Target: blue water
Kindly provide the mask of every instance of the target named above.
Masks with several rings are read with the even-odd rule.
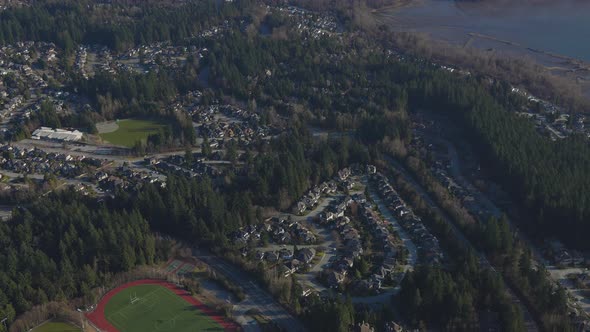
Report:
[[[590,1],[576,0],[533,1],[517,0],[504,4],[494,0],[485,0],[481,2],[457,2],[450,0],[423,0],[420,4],[398,10],[393,15],[399,25],[414,31],[421,31],[428,32],[436,36],[450,38],[472,32],[488,35],[504,40],[515,42],[523,46],[568,56],[574,58],[590,61]]]

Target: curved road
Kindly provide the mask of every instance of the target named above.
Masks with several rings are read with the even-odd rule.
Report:
[[[343,198],[343,195],[325,197],[321,203],[305,216],[299,216],[291,215],[292,219],[298,221],[307,220],[317,233],[323,236],[325,241],[319,245],[299,245],[298,248],[323,246],[328,248],[321,260],[307,273],[303,274],[296,274],[298,280],[318,292],[326,291],[329,289],[317,281],[316,274],[322,269],[324,264],[330,261],[331,257],[336,255],[332,249],[336,249],[336,243],[331,231],[325,227],[317,227],[311,220],[324,210],[333,200]],[[380,197],[374,191],[370,191],[371,196],[378,207],[385,220],[391,223],[398,232],[399,235],[409,252],[408,259],[409,264],[404,267],[404,272],[398,281],[399,284],[407,272],[415,266],[417,259],[417,249],[409,237],[399,225]],[[391,301],[391,297],[400,291],[400,287],[398,286],[387,290],[377,295],[369,296],[356,296],[351,298],[353,303],[370,305],[388,303]],[[273,249],[280,249],[279,245]]]
[[[471,243],[455,225],[447,215],[430,196],[430,195],[414,178],[405,168],[405,167],[392,158],[385,156],[386,159],[416,191],[428,205],[442,217],[442,220],[446,222],[456,236],[464,245],[472,250],[479,257],[480,265],[498,273],[491,263],[487,259],[485,255],[474,247]],[[518,305],[522,309],[525,326],[527,332],[535,332],[539,331],[537,324],[532,315],[524,303],[522,303],[514,291],[506,284],[506,288],[514,304]],[[503,278],[501,274],[499,276]]]
[[[435,137],[428,135],[429,138],[437,141],[446,147],[448,152],[450,167],[450,172],[453,179],[473,196],[475,199],[488,213],[496,218],[500,218],[505,214],[496,204],[477,188],[465,177],[461,171],[459,156],[455,146],[449,141],[440,137]],[[538,248],[526,237],[526,235],[519,231],[514,222],[506,216],[509,223],[513,231],[517,234],[519,238],[525,242],[532,251],[535,259],[536,260],[546,266],[550,264],[545,259]]]
[[[439,142],[447,148],[449,158],[451,175],[453,179],[471,194],[489,213],[499,219],[504,213],[493,201],[473,185],[462,173],[459,156],[454,144],[444,138],[423,133],[428,138]],[[558,277],[562,274],[561,270],[552,265],[543,255],[540,250],[528,237],[528,236],[519,230],[514,221],[506,216],[508,222],[512,229],[521,241],[527,245],[531,250],[533,254],[533,265],[543,265],[549,273],[550,278],[556,286],[565,288],[573,298],[577,299],[581,303],[573,303],[573,305],[578,307],[590,314],[590,306],[585,303],[585,298],[579,294],[574,285],[570,283],[568,279]]]

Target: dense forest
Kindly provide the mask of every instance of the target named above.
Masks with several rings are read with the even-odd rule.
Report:
[[[269,147],[262,147],[257,156],[246,165],[246,178],[242,186],[252,191],[255,202],[262,205],[271,205],[283,210],[289,208],[293,202],[303,195],[310,187],[333,177],[338,170],[353,163],[365,163],[369,161],[370,157],[366,147],[354,141],[349,140],[325,142],[315,140],[304,126],[292,129],[288,135],[282,135],[271,143]]]
[[[557,236],[572,246],[588,250],[588,244],[583,235],[588,229],[587,221],[590,216],[590,178],[586,175],[590,167],[590,146],[584,137],[577,136],[554,142],[538,133],[531,122],[507,111],[507,108],[514,110],[519,109],[519,101],[509,97],[510,91],[506,86],[497,85],[490,89],[486,84],[475,79],[458,79],[446,74],[433,74],[430,79],[414,82],[409,92],[410,98],[416,107],[424,107],[441,112],[461,121],[469,129],[468,136],[477,147],[484,164],[491,165],[497,180],[511,193],[517,201],[522,202],[529,212],[528,228],[541,232],[546,235]]]
[[[140,142],[135,151],[141,153],[154,151],[161,148],[174,147],[193,144],[196,137],[192,121],[188,114],[175,112],[166,106],[177,96],[184,81],[188,79],[189,75],[184,75],[180,72],[171,72],[164,70],[159,71],[142,74],[114,75],[102,72],[87,80],[77,77],[71,85],[72,88],[87,96],[94,105],[97,112],[94,116],[101,119],[110,120],[131,117],[151,118],[168,124],[167,130],[162,131],[155,137],[148,138],[147,144]],[[193,63],[189,61],[185,66],[183,72],[186,72]]]
[[[521,308],[513,303],[506,284],[501,275],[490,269],[477,254],[462,242],[443,219],[443,215],[436,211],[416,192],[414,187],[407,182],[392,168],[390,175],[395,181],[395,187],[399,189],[400,194],[408,200],[422,218],[422,222],[436,235],[445,253],[446,261],[445,267],[427,266],[420,266],[414,271],[409,273],[401,283],[402,289],[397,299],[401,312],[409,326],[424,329],[438,327],[448,330],[475,330],[495,327],[503,331],[520,331],[524,329],[524,320]],[[497,244],[509,243],[513,244],[511,234],[506,235],[503,231],[504,227],[498,226],[496,236],[479,238],[474,241]],[[563,320],[563,326],[567,326],[567,320]]]
[[[467,331],[479,329],[480,315],[484,315],[486,311],[499,313],[501,329],[503,331],[522,331],[524,327],[522,319],[522,314],[516,306],[510,305],[510,300],[504,292],[502,279],[490,271],[484,271],[478,272],[474,264],[458,271],[449,272],[436,267],[422,267],[408,275],[402,283],[402,290],[400,294],[401,308],[403,315],[414,325],[424,329],[430,326],[440,327],[444,330],[455,331]],[[476,308],[483,310],[478,312]]]
[[[384,67],[393,74],[402,69],[410,72],[403,75],[418,75],[419,64],[401,64],[380,54],[369,53],[362,57],[336,55],[351,52],[365,53],[368,46],[361,41],[349,42],[338,42],[332,38],[308,39],[297,35],[289,36],[289,40],[262,38],[252,38],[236,33],[229,33],[221,40],[209,45],[210,53],[201,63],[210,69],[211,83],[229,95],[256,101],[258,107],[268,107],[287,115],[297,114],[301,118],[328,129],[346,130],[364,128],[363,134],[371,141],[383,138],[384,134],[406,138],[410,136],[407,115],[407,94],[398,77],[392,80],[390,76],[382,75]],[[288,107],[278,101],[286,99],[292,101]],[[271,72],[270,78],[265,73],[266,69]]]
[[[36,305],[55,300],[65,300],[77,297],[85,297],[88,303],[93,303],[92,289],[101,285],[110,274],[120,271],[126,271],[137,265],[153,263],[163,257],[158,252],[156,240],[143,216],[136,211],[114,211],[101,204],[81,197],[72,191],[67,191],[59,195],[40,199],[25,208],[16,209],[14,215],[10,220],[0,223],[0,241],[3,249],[0,255],[0,262],[3,268],[0,272],[0,316],[8,315],[11,322],[16,313],[21,313]]]
[[[547,276],[547,271],[541,267],[533,266],[531,253],[529,249],[514,237],[506,218],[498,220],[492,218],[484,224],[480,224],[476,231],[475,237],[480,248],[486,252],[488,256],[496,266],[500,266],[506,279],[519,290],[520,296],[526,300],[529,308],[534,312],[535,316],[540,318],[547,330],[569,331],[573,329],[571,322],[568,318],[567,297],[566,291],[562,288],[556,288]]]
[[[167,184],[172,190],[160,189],[148,184],[135,198],[124,192],[119,192],[115,198],[99,203],[95,200],[83,197],[72,190],[42,198],[28,206],[16,209],[14,215],[9,221],[0,223],[0,240],[3,250],[0,254],[0,262],[4,268],[0,273],[0,313],[8,315],[10,320],[34,306],[56,300],[63,301],[77,297],[83,297],[87,303],[94,303],[92,289],[107,284],[113,273],[130,270],[137,265],[152,264],[156,261],[167,258],[164,248],[160,248],[153,231],[164,231],[195,243],[216,243],[221,247],[227,243],[226,233],[242,224],[251,223],[255,217],[252,205],[241,194],[226,198],[213,190],[209,180],[195,181],[169,176]]]
[[[234,181],[218,188],[207,178],[191,180],[169,174],[165,188],[148,183],[138,192],[117,191],[113,198],[100,203],[70,191],[57,195],[52,195],[16,210],[13,218],[0,224],[0,241],[5,249],[0,256],[0,263],[7,268],[0,273],[0,307],[13,317],[35,305],[54,300],[64,300],[76,297],[90,297],[92,289],[103,283],[113,272],[126,271],[137,265],[150,264],[163,257],[158,252],[153,232],[163,232],[205,247],[223,249],[231,246],[227,235],[242,226],[262,221],[261,211],[256,206],[276,205],[280,208],[287,208],[312,185],[333,176],[338,169],[353,162],[365,162],[369,159],[366,149],[357,144],[345,142],[315,142],[304,127],[292,128],[291,135],[283,135],[270,144],[261,144],[256,161],[247,166],[252,175],[243,179],[236,177]]]
[[[530,228],[558,236],[569,244],[584,249],[589,248],[583,236],[589,228],[585,221],[590,217],[590,178],[586,174],[590,168],[590,147],[583,137],[574,137],[554,142],[540,135],[528,120],[520,118],[507,110],[520,110],[523,102],[512,95],[508,85],[496,83],[491,85],[483,78],[457,76],[417,60],[400,62],[393,58],[372,54],[358,58],[334,58],[333,54],[345,46],[330,40],[308,41],[304,53],[300,43],[257,38],[253,41],[231,34],[226,41],[213,46],[208,62],[219,86],[236,95],[256,99],[259,105],[272,105],[272,100],[288,97],[306,101],[302,108],[308,108],[311,114],[299,113],[328,127],[339,129],[359,129],[359,136],[368,143],[378,142],[387,136],[407,140],[410,136],[405,111],[426,108],[460,121],[468,129],[465,136],[476,144],[485,163],[492,165],[497,179],[530,211]],[[243,78],[261,75],[265,68],[273,69],[273,77],[257,81],[255,86]],[[361,51],[365,45],[356,40],[350,47]],[[347,89],[347,94],[341,95],[341,89]]]
[[[574,237],[582,236],[585,225],[583,217],[575,217],[588,207],[584,192],[588,186],[584,173],[588,168],[588,152],[578,156],[574,151],[588,151],[587,143],[579,137],[554,143],[537,133],[531,123],[512,114],[507,110],[520,110],[525,102],[511,93],[508,85],[496,84],[490,85],[486,79],[477,77],[463,77],[448,73],[419,60],[400,62],[394,59],[368,56],[360,59],[334,59],[327,50],[337,51],[341,45],[327,43],[325,47],[309,42],[309,58],[289,59],[281,53],[297,53],[297,48],[284,41],[265,40],[253,42],[272,54],[268,61],[257,63],[257,49],[249,42],[242,42],[238,39],[232,41],[235,48],[221,44],[211,49],[215,59],[210,64],[217,75],[217,84],[229,93],[248,94],[264,106],[279,86],[284,86],[288,94],[306,102],[303,107],[311,110],[310,121],[325,117],[326,126],[338,129],[356,129],[358,137],[368,144],[383,142],[389,138],[407,140],[411,137],[408,128],[406,110],[429,109],[448,116],[468,129],[464,137],[477,144],[483,160],[496,169],[496,176],[513,194],[517,201],[523,201],[531,214],[530,225],[547,234],[558,234],[570,244],[585,245],[580,241],[576,242]],[[562,291],[555,293],[549,285],[549,279],[526,264],[527,251],[511,237],[505,223],[491,223],[489,228],[473,236],[498,266],[504,266],[504,275],[529,302],[531,307],[546,327],[566,330],[571,327],[566,317],[565,302]],[[449,292],[458,292],[464,296],[444,297],[456,302],[437,303],[433,305],[463,307],[461,318],[445,312],[433,311],[433,316],[414,318],[417,325],[420,321],[437,326],[447,326],[451,329],[469,328],[474,323],[473,308],[487,307],[477,300],[483,296],[468,291],[469,287],[484,292],[489,292],[476,283],[467,288],[460,284],[449,284]],[[486,308],[501,312],[503,327],[508,330],[519,330],[522,322],[514,318],[522,315],[513,308],[496,303]],[[274,62],[290,64],[274,66],[272,78],[267,78],[253,88],[250,83],[224,77],[253,76],[267,68],[273,68]],[[352,81],[350,93],[343,95],[338,92],[344,82]],[[579,228],[563,228],[557,221],[571,216],[569,223]],[[444,272],[428,271],[427,275],[438,275],[444,279]],[[414,284],[410,289],[425,287],[426,292],[430,286]],[[297,76],[296,85],[288,82],[293,75]],[[472,280],[480,280],[481,276],[471,275]],[[321,101],[317,99],[317,91],[321,91]],[[549,210],[562,216],[548,215]],[[230,48],[229,57],[223,55]]]
[[[67,53],[71,52],[77,44],[101,44],[118,51],[137,45],[161,41],[184,42],[195,33],[229,18],[243,14],[243,10],[249,6],[250,1],[221,2],[209,1],[190,2],[183,6],[172,6],[168,7],[148,4],[127,7],[114,4],[106,7],[89,1],[76,1],[42,2],[30,7],[10,8],[0,13],[0,45],[22,41],[37,41],[54,42]]]
[[[522,101],[511,96],[509,86],[491,83],[480,77],[460,77],[418,60],[399,61],[365,40],[310,39],[294,35],[287,39],[255,37],[233,31],[206,45],[211,52],[200,62],[190,57],[182,70],[113,76],[102,72],[88,80],[73,76],[70,87],[87,96],[97,109],[97,114],[81,113],[78,117],[61,118],[45,103],[27,125],[83,125],[92,129],[96,116],[106,119],[137,116],[156,118],[170,123],[170,127],[152,140],[153,145],[191,145],[195,134],[190,119],[167,110],[163,105],[191,89],[198,88],[197,73],[207,67],[216,97],[236,98],[269,117],[279,114],[291,123],[284,133],[267,142],[255,142],[241,157],[245,163],[237,166],[218,183],[208,178],[190,179],[169,174],[165,189],[148,183],[138,192],[117,191],[114,198],[96,202],[69,191],[43,198],[16,210],[12,219],[0,223],[0,265],[5,267],[0,273],[0,315],[12,318],[37,304],[83,296],[91,303],[92,290],[114,274],[164,258],[163,248],[159,248],[153,232],[161,232],[221,251],[231,246],[227,235],[242,226],[261,222],[263,206],[285,211],[312,186],[330,178],[341,168],[354,163],[367,163],[375,156],[375,146],[391,145],[398,149],[412,137],[408,113],[418,109],[427,109],[444,114],[466,127],[465,137],[476,144],[481,158],[495,170],[495,176],[529,211],[528,228],[559,237],[573,246],[588,250],[586,221],[590,216],[590,153],[587,141],[578,136],[554,143],[538,134],[530,123],[507,111],[522,107]],[[31,7],[10,9],[0,13],[0,44],[26,40],[52,40],[69,53],[77,43],[103,43],[116,50],[143,43],[165,40],[179,42],[222,19],[242,14],[249,1],[224,2],[204,1],[177,8],[157,8],[146,5],[132,18],[124,11],[110,22],[98,6],[87,12],[86,3],[50,2]],[[498,312],[503,331],[522,331],[522,314],[510,303],[501,277],[480,268],[474,255],[462,252],[448,269],[421,267],[404,279],[399,299],[404,317],[415,327],[435,326],[450,330],[474,330],[483,311]],[[530,253],[513,237],[505,220],[491,220],[483,226],[469,228],[470,236],[520,292],[546,324],[558,330],[566,330],[564,292],[554,292],[543,270],[530,266]],[[343,331],[356,320],[350,301],[311,302],[302,316],[324,329],[336,326]],[[355,131],[349,138],[325,141],[314,138],[306,128],[310,124],[341,131]],[[449,230],[433,222],[434,227],[440,227],[439,238],[444,239]],[[153,147],[136,147],[143,152]]]

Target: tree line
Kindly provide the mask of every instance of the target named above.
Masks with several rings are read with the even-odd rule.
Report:
[[[500,275],[481,264],[478,257],[454,232],[440,213],[430,207],[415,190],[395,169],[388,174],[394,179],[395,186],[400,194],[412,205],[424,224],[437,238],[445,254],[446,265],[440,266],[421,265],[414,271],[409,273],[401,284],[402,290],[396,300],[402,312],[402,316],[410,326],[422,329],[437,327],[447,330],[472,330],[482,328],[481,324],[488,324],[486,317],[492,317],[492,321],[503,331],[520,331],[524,329],[524,322],[522,310],[513,303],[507,291],[506,285]]]
[[[286,114],[334,127],[356,129],[361,139],[368,143],[380,142],[387,137],[407,142],[411,137],[406,110],[429,109],[458,121],[467,129],[464,136],[475,144],[484,164],[491,165],[497,180],[512,194],[516,201],[524,203],[529,213],[529,228],[553,235],[557,235],[567,243],[583,250],[588,247],[583,235],[588,229],[586,221],[590,215],[590,178],[585,174],[590,168],[590,146],[585,138],[577,136],[554,142],[539,134],[530,121],[520,118],[511,111],[520,110],[526,103],[512,94],[508,84],[490,84],[486,78],[474,75],[466,77],[447,72],[418,59],[401,61],[381,53],[365,51],[370,44],[360,40],[336,42],[333,38],[303,41],[294,36],[288,40],[257,38],[249,39],[235,32],[221,42],[211,47],[211,54],[206,60],[215,78],[214,84],[232,94],[256,99],[258,106],[273,107]],[[351,50],[366,54],[361,57],[334,58],[334,53],[346,53]],[[285,98],[296,101],[290,110],[274,102]],[[266,69],[272,71],[272,76],[262,78]],[[259,77],[254,81],[248,81],[248,77]]]
[[[78,297],[84,298],[87,304],[94,303],[93,289],[105,283],[113,273],[129,270],[138,265],[151,264],[165,257],[159,247],[146,219],[137,210],[121,211],[114,211],[93,200],[84,198],[72,191],[66,191],[62,193],[41,198],[24,207],[15,209],[11,219],[0,223],[0,241],[3,249],[0,255],[0,261],[3,267],[0,273],[0,315],[9,317],[9,322],[14,320],[16,314],[22,313],[34,306],[53,301],[63,301]]]
[[[484,164],[490,165],[497,180],[512,194],[516,201],[523,203],[529,214],[526,227],[543,235],[557,236],[569,245],[582,249],[588,249],[588,244],[583,235],[589,228],[587,221],[590,216],[590,178],[586,174],[590,167],[590,146],[586,138],[576,135],[555,142],[538,133],[532,122],[519,117],[511,111],[518,110],[521,102],[510,96],[510,88],[498,86],[491,88],[483,81],[476,78],[460,79],[447,74],[432,74],[430,78],[415,83],[409,92],[412,102],[418,107],[426,107],[448,115],[462,122],[469,130],[465,136],[473,142]]]
[[[104,5],[96,4],[91,1],[66,1],[55,2],[40,2],[27,6],[9,8],[0,13],[0,45],[9,44],[21,41],[36,41],[53,42],[68,54],[79,44],[98,44],[107,46],[116,51],[121,51],[134,46],[162,41],[182,42],[208,27],[219,23],[226,19],[242,15],[245,9],[250,5],[251,1],[217,2],[212,0],[202,1],[191,1],[181,6],[159,6],[155,4],[138,4],[132,7],[116,4]]]
[[[109,73],[100,72],[88,80],[78,78],[70,85],[90,98],[98,114],[93,115],[94,118],[109,120],[130,117],[150,118],[168,124],[164,130],[150,136],[146,143],[140,142],[135,148],[136,152],[141,153],[156,151],[161,148],[194,144],[196,137],[191,117],[183,112],[176,112],[167,106],[178,94],[177,85],[179,74],[165,70],[161,70],[157,72],[153,71],[147,74],[141,74],[113,75]],[[82,114],[79,123],[84,124],[83,120],[87,121],[91,118]]]

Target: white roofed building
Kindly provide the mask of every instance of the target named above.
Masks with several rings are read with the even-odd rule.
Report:
[[[41,139],[61,141],[79,141],[83,138],[83,133],[77,130],[72,131],[61,129],[54,129],[47,127],[41,127],[34,131],[32,135],[32,139],[37,139],[37,140]]]

